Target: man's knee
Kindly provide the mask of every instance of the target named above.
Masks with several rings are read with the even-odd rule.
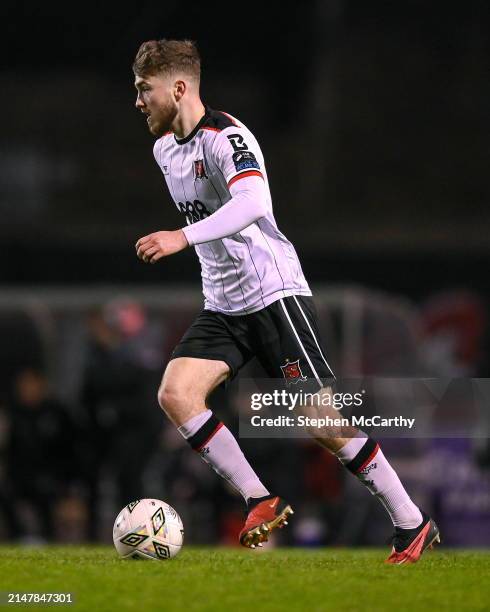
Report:
[[[183,403],[185,398],[189,396],[183,385],[176,382],[169,382],[164,379],[159,387],[157,396],[158,398],[158,402],[162,410],[168,413],[173,413],[177,412]]]
[[[158,392],[158,401],[161,408],[172,422],[178,427],[194,416],[206,409],[206,399],[200,389],[187,380],[175,380],[169,381],[164,378]]]
[[[347,440],[357,435],[358,430],[352,426],[343,424],[342,414],[333,407],[332,398],[333,393],[332,388],[328,386],[318,392],[317,399],[301,406],[302,413],[306,416],[310,417],[312,425],[306,426],[305,429],[309,435],[325,448],[335,453],[345,444]]]
[[[168,416],[175,424],[179,425],[206,409],[206,399],[209,394],[229,374],[229,368],[226,363],[217,361],[206,361],[190,358],[176,358],[168,364],[158,391],[158,401],[160,406]]]

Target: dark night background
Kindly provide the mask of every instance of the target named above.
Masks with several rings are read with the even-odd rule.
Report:
[[[199,268],[193,249],[148,267],[136,258],[134,244],[143,234],[184,225],[151,153],[154,140],[136,109],[132,62],[141,42],[158,37],[195,39],[202,54],[202,97],[211,107],[239,117],[256,136],[264,152],[278,226],[294,244],[315,294],[326,352],[337,374],[347,376],[487,378],[490,360],[488,315],[490,251],[489,111],[490,89],[490,4],[482,0],[462,2],[321,0],[296,2],[138,2],[125,9],[121,3],[38,3],[21,1],[1,5],[0,124],[0,540],[110,541],[115,513],[130,500],[144,496],[166,499],[181,512],[190,542],[235,544],[242,517],[242,504],[188,448],[157,407],[156,390],[169,354],[201,307]],[[310,442],[240,440],[245,452],[267,481],[278,486],[297,508],[296,523],[285,537],[288,544],[381,545],[391,528],[380,505],[343,475],[336,460]],[[449,440],[433,438],[383,445],[415,500],[435,516],[450,546],[490,546],[489,446],[486,438]],[[236,434],[238,397],[217,392],[212,407]]]
[[[488,171],[489,3],[363,2],[340,1],[267,3],[257,11],[221,3],[143,2],[126,11],[111,4],[74,4],[62,11],[58,5],[17,2],[15,10],[3,6],[2,95],[0,169],[1,240],[6,250],[0,264],[4,284],[40,283],[61,284],[124,282],[198,281],[198,269],[191,251],[155,267],[143,267],[134,257],[133,244],[141,234],[182,225],[151,154],[153,140],[134,105],[131,64],[141,40],[163,37],[188,37],[197,41],[203,57],[202,97],[213,107],[235,114],[256,134],[264,150],[278,223],[300,252],[307,277],[315,282],[351,281],[394,290],[416,297],[451,283],[486,290],[486,271],[490,258],[487,236],[490,227]]]

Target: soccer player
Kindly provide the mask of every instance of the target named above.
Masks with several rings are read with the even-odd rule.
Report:
[[[227,113],[210,109],[200,98],[200,57],[194,44],[189,40],[164,40],[144,42],[139,49],[133,65],[137,92],[136,107],[146,115],[149,130],[157,138],[153,150],[156,161],[164,175],[171,196],[186,221],[186,227],[172,231],[157,231],[139,239],[136,244],[137,257],[151,264],[193,245],[201,264],[204,307],[173,352],[158,392],[159,404],[193,449],[245,498],[248,514],[239,538],[241,545],[252,548],[261,546],[273,529],[285,525],[293,511],[289,504],[266,488],[245,457],[231,431],[207,408],[206,398],[218,385],[234,376],[255,355],[270,378],[302,377],[323,390],[326,380],[334,378],[321,347],[312,295],[293,246],[278,228],[274,216],[263,155],[254,136],[241,121]],[[383,504],[395,527],[392,552],[386,561],[397,564],[417,561],[424,550],[440,538],[435,522],[414,504],[377,443],[353,427],[349,436],[317,436],[318,441],[338,458]]]

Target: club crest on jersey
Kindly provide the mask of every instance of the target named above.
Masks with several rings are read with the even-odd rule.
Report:
[[[203,159],[198,160],[194,161],[194,178],[197,179],[201,179],[208,178],[206,173]]]
[[[287,359],[284,365],[280,366],[284,377],[288,385],[306,381],[307,377],[303,375],[303,373],[299,364],[299,359],[293,362],[292,362]]]

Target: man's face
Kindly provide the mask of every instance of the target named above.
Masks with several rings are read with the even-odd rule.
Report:
[[[173,84],[170,79],[160,75],[161,76],[150,76],[144,77],[136,76],[135,85],[138,93],[135,105],[142,112],[147,116],[147,121],[150,132],[156,136],[160,136],[171,129],[171,125],[177,114],[178,108],[176,103],[172,94],[173,88]]]

